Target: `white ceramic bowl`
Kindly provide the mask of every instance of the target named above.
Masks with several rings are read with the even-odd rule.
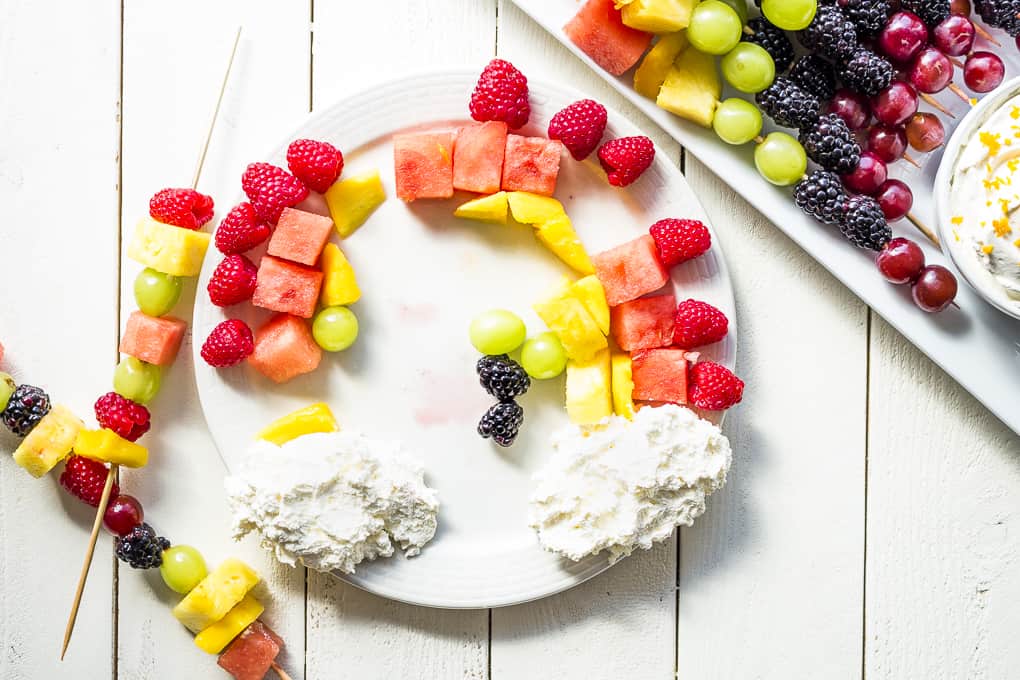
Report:
[[[980,102],[971,109],[958,125],[946,146],[935,180],[933,195],[937,230],[945,252],[957,274],[991,305],[1011,317],[1020,319],[1020,302],[1010,298],[992,276],[966,248],[962,242],[957,242],[952,233],[950,202],[950,194],[955,171],[961,154],[978,130],[1004,103],[1020,93],[1020,76],[1003,83],[1000,87],[983,97]]]

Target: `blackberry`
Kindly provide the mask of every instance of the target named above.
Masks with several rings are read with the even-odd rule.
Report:
[[[842,219],[839,226],[844,236],[856,246],[879,252],[892,238],[891,230],[880,206],[876,200],[868,196],[854,196],[847,201]]]
[[[842,218],[847,197],[840,179],[835,173],[823,170],[816,170],[796,185],[794,189],[794,199],[797,206],[805,213],[826,224],[839,224]]]
[[[950,0],[901,0],[901,9],[909,11],[919,16],[928,28],[933,29],[949,17],[951,12],[950,5]]]
[[[18,385],[14,391],[0,417],[11,432],[20,437],[26,436],[51,409],[50,397],[40,388],[29,385]]]
[[[482,387],[491,395],[495,397],[500,401],[508,401],[527,392],[531,384],[529,376],[519,364],[505,355],[485,356],[478,360],[476,368]]]
[[[1020,34],[1020,0],[975,0],[974,9],[981,17],[983,21],[991,26],[1001,28],[1014,37]]]
[[[838,67],[838,76],[847,87],[854,91],[867,96],[874,96],[889,85],[893,78],[894,70],[889,61],[867,49],[861,48],[856,51],[852,57]]]
[[[811,126],[818,120],[821,104],[819,99],[786,76],[778,76],[771,86],[756,95],[756,101],[761,109],[779,125],[794,128],[807,128]]]
[[[524,420],[524,413],[522,407],[514,401],[496,403],[486,412],[479,423],[477,431],[484,438],[492,438],[498,446],[507,447],[512,445]]]
[[[880,34],[892,12],[889,0],[839,0],[839,4],[855,27],[859,38],[874,38]]]
[[[795,57],[793,45],[785,33],[762,16],[748,20],[748,25],[752,34],[745,34],[741,40],[759,45],[769,53],[775,63],[776,72],[781,73],[787,70],[792,63]]]
[[[142,523],[134,528],[127,534],[116,539],[116,554],[119,559],[128,563],[134,569],[147,569],[159,567],[162,563],[162,552],[170,548],[171,543],[166,538],[157,536],[152,527],[146,523]]]
[[[820,118],[814,126],[801,132],[800,141],[808,156],[823,168],[841,174],[848,174],[856,168],[860,160],[861,149],[854,136],[844,120],[837,114],[829,114]]]
[[[834,5],[823,5],[818,7],[815,17],[808,27],[798,32],[797,36],[801,44],[807,49],[818,52],[825,56],[838,61],[844,60],[853,54],[858,47],[858,39],[855,25],[839,7]]]
[[[836,89],[835,75],[832,65],[824,59],[816,55],[806,55],[799,58],[794,65],[789,75],[792,80],[812,94],[824,101],[830,100],[834,96]]]

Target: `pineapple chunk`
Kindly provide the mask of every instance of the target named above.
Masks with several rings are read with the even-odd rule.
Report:
[[[225,615],[222,619],[206,628],[196,635],[194,642],[201,649],[210,654],[217,654],[221,651],[263,613],[265,607],[248,593],[244,598]]]
[[[133,468],[139,468],[145,466],[148,460],[148,453],[147,448],[136,443],[126,440],[112,430],[104,428],[99,430],[82,430],[78,432],[74,445],[74,452],[78,455],[105,463],[116,464]]]
[[[260,580],[258,574],[250,567],[236,558],[229,558],[222,563],[183,598],[173,610],[173,615],[192,632],[198,633],[224,618]]]
[[[671,33],[686,28],[689,24],[694,5],[700,0],[634,0],[622,8],[622,20],[624,24],[638,30],[653,33]]]
[[[690,46],[684,31],[662,36],[645,56],[635,72],[634,77],[634,87],[639,94],[653,100],[658,97],[660,89],[679,54]]]
[[[128,257],[144,265],[162,273],[174,276],[198,276],[211,238],[209,233],[164,224],[146,216],[136,225],[135,234],[127,250]]]
[[[694,49],[686,49],[680,54],[667,75],[656,100],[658,106],[682,117],[705,127],[711,126],[718,101],[721,96],[721,84],[714,57]]]
[[[350,235],[365,222],[368,218],[387,198],[378,171],[371,171],[358,175],[352,176],[334,183],[324,195],[332,219],[339,235],[344,238]]]
[[[565,209],[557,199],[532,193],[531,192],[510,192],[507,196],[510,212],[514,220],[522,224],[528,224],[537,226],[560,217],[566,217]]]
[[[631,357],[625,353],[613,353],[611,359],[611,378],[613,409],[616,414],[632,421],[635,411],[632,395],[634,387]]]
[[[608,335],[610,331],[610,311],[603,286],[596,275],[589,275],[573,283],[570,289],[570,295],[580,300],[597,324],[604,335]]]
[[[597,423],[613,413],[611,386],[610,354],[608,349],[604,349],[587,361],[568,360],[566,371],[566,409],[572,422],[581,425],[589,425]]]
[[[360,299],[361,293],[353,268],[339,247],[332,243],[327,243],[320,258],[324,275],[320,298],[323,306],[328,307],[352,304]]]
[[[55,405],[36,425],[16,449],[13,455],[14,461],[34,477],[39,478],[45,475],[59,462],[70,454],[83,424],[68,408],[62,405]]]
[[[608,343],[595,320],[580,301],[573,297],[558,296],[536,304],[533,307],[537,314],[560,340],[568,357],[581,361],[589,360],[600,351],[608,347]]]
[[[507,192],[501,191],[496,193],[469,201],[456,208],[454,215],[462,218],[491,223],[507,224],[508,200]]]
[[[542,224],[535,233],[537,238],[551,251],[569,266],[580,273],[585,275],[594,274],[594,268],[591,261],[570,221],[565,213]]]
[[[256,435],[256,439],[266,440],[278,446],[306,434],[335,432],[339,430],[339,426],[328,405],[323,402],[319,402],[285,415],[269,424]]]

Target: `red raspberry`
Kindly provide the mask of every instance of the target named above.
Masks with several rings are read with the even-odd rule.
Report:
[[[342,153],[332,145],[326,142],[304,139],[299,139],[291,143],[288,148],[287,157],[288,168],[306,187],[319,193],[325,193],[338,178],[342,172],[344,164]]]
[[[706,252],[711,246],[711,236],[706,226],[700,221],[696,220],[667,218],[657,222],[650,227],[649,231],[655,242],[660,260],[664,266],[671,267],[699,256]]]
[[[127,399],[115,392],[109,392],[98,399],[94,406],[96,418],[101,427],[112,430],[125,439],[134,442],[150,429],[150,413],[146,407],[131,400]]]
[[[239,319],[228,319],[217,325],[203,344],[201,351],[201,357],[211,366],[219,368],[234,366],[248,357],[254,350],[253,336],[249,326]]]
[[[510,129],[520,128],[527,123],[531,112],[528,96],[527,78],[509,62],[499,59],[492,59],[481,74],[470,99],[469,108],[473,119],[479,121],[505,121]]]
[[[193,230],[199,229],[213,217],[214,207],[213,199],[190,188],[165,188],[156,193],[150,200],[149,208],[151,217],[163,223]]]
[[[727,368],[719,364],[705,361],[696,363],[690,368],[689,375],[688,398],[693,405],[704,410],[725,410],[741,401],[744,387],[744,383]]]
[[[98,507],[109,471],[106,465],[94,460],[75,455],[71,455],[67,460],[59,481],[67,492],[93,507]],[[119,486],[114,482],[110,498],[116,498],[119,494]]]
[[[250,299],[255,291],[258,268],[244,255],[235,254],[225,257],[217,266],[213,273],[207,286],[207,290],[211,301],[215,306],[226,307]]]
[[[717,342],[726,336],[728,329],[728,320],[724,314],[714,306],[698,300],[688,299],[678,305],[675,316],[673,343],[681,348],[689,350],[705,345]]]
[[[562,141],[575,160],[581,161],[588,157],[597,147],[604,133],[607,123],[607,112],[604,106],[590,99],[584,99],[574,103],[555,114],[551,120],[548,129],[548,138]]]
[[[598,155],[601,165],[607,173],[609,183],[615,186],[624,187],[635,181],[653,163],[655,152],[654,145],[648,137],[641,136],[612,139],[605,143],[599,148]]]
[[[294,176],[282,169],[267,163],[253,163],[248,166],[242,177],[242,185],[259,219],[275,224],[284,208],[291,207],[304,200],[308,194],[308,189]]]
[[[227,255],[238,254],[249,250],[259,245],[268,239],[271,234],[271,229],[268,224],[257,219],[252,205],[247,202],[242,202],[233,208],[221,222],[215,233],[215,246],[223,253]]]

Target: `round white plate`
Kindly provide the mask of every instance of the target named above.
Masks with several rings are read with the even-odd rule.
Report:
[[[383,85],[314,114],[264,159],[285,167],[286,144],[299,137],[328,140],[345,152],[345,175],[378,168],[390,197],[366,224],[341,244],[356,270],[363,297],[353,307],[362,327],[357,343],[347,352],[325,355],[319,370],[283,385],[274,384],[246,365],[224,370],[210,369],[198,355],[202,341],[223,318],[238,316],[256,328],[269,314],[246,303],[224,310],[211,305],[204,290],[220,255],[210,251],[202,271],[194,318],[196,378],[209,428],[228,468],[239,465],[254,433],[274,418],[319,399],[329,403],[343,426],[377,438],[395,438],[424,457],[427,482],[438,490],[441,503],[438,533],[417,558],[398,556],[360,565],[356,574],[339,577],[384,597],[434,607],[477,608],[511,605],[547,596],[578,584],[608,568],[604,553],[574,564],[542,550],[526,519],[532,474],[548,456],[550,433],[568,423],[563,402],[563,378],[536,382],[522,401],[527,419],[515,446],[503,450],[476,435],[475,426],[492,401],[479,385],[473,368],[478,356],[466,338],[470,318],[489,308],[508,308],[522,315],[532,333],[545,329],[530,308],[568,269],[535,240],[530,226],[481,224],[452,217],[453,209],[471,196],[406,204],[395,197],[390,136],[403,130],[448,127],[468,121],[468,101],[478,73],[420,75]],[[590,253],[595,253],[639,236],[656,220],[667,217],[708,218],[678,169],[661,153],[641,179],[624,190],[609,186],[595,156],[580,164],[563,154],[557,193]],[[734,366],[737,332],[733,291],[718,242],[706,256],[673,269],[673,283],[678,299],[698,298],[716,305],[731,319],[726,340],[704,349],[703,356]],[[559,86],[531,82],[532,114],[526,134],[544,135],[551,115],[585,95]],[[610,110],[606,138],[642,134],[618,113]]]

